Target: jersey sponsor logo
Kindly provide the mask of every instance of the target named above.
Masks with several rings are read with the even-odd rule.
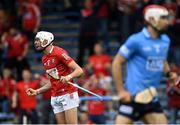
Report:
[[[124,44],[120,49],[121,52],[127,55],[129,55],[130,51]]]
[[[162,71],[164,66],[164,59],[160,57],[148,57],[146,64],[146,69],[150,71]]]
[[[57,75],[58,77],[58,72],[57,68],[52,68],[47,70],[46,69],[46,73],[50,74],[50,75],[55,77],[55,79]]]

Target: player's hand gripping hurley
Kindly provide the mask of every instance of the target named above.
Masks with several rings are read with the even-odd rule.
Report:
[[[78,85],[71,82],[67,82],[67,84],[69,84],[85,92],[95,96],[99,98],[101,100],[103,100],[103,98],[99,95],[92,92]],[[57,69],[52,69],[50,70],[46,70],[46,72],[47,74],[55,79],[60,80],[60,76],[58,74]]]

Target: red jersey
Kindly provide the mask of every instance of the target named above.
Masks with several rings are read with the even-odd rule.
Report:
[[[107,18],[109,14],[108,11],[108,6],[107,2],[104,2],[100,7],[98,11],[97,12],[97,16],[99,17],[103,17]],[[96,0],[94,0],[93,3],[94,5],[96,1]]]
[[[169,106],[175,108],[180,108],[180,83],[175,86],[173,85],[172,87],[172,84],[169,80],[167,83],[167,93],[169,97]],[[179,69],[176,65],[173,65],[171,68],[172,71],[177,73],[178,74],[180,70]]]
[[[43,2],[43,0],[28,0],[30,4],[31,3],[38,5],[36,6],[41,6]]]
[[[42,62],[45,69],[46,70],[56,69],[58,72],[59,76],[65,76],[71,73],[72,72],[70,68],[68,66],[69,63],[73,61],[73,60],[64,49],[61,48],[56,46],[53,46],[52,50],[48,55],[44,55],[42,58]],[[52,86],[51,92],[51,96],[58,96],[63,95],[67,93],[71,93],[77,91],[77,90],[74,86],[64,83],[60,82],[60,81],[55,79],[51,77],[50,79]]]
[[[28,47],[28,41],[27,37],[21,34],[16,35],[15,37],[9,36],[8,35],[5,41],[7,42],[8,46],[7,55],[9,58],[14,57],[22,56],[23,53],[25,48]]]
[[[108,62],[109,64],[111,60],[110,56],[109,56],[105,54],[99,56],[95,55],[90,56],[89,60],[89,64],[91,64],[95,75],[98,77],[102,74],[102,75],[107,76],[109,75],[109,71],[105,68],[105,66]]]
[[[1,79],[0,80],[0,97],[4,96],[4,91],[3,93],[4,88],[3,87],[3,83]]]
[[[19,104],[20,108],[25,109],[27,110],[36,108],[37,105],[36,98],[35,96],[28,96],[26,92],[26,91],[28,88],[37,89],[39,86],[39,82],[34,80],[35,81],[31,81],[28,83],[23,82],[25,81],[21,81],[17,83],[16,87],[18,94],[19,100]]]
[[[88,101],[88,114],[93,115],[100,115],[104,113],[105,111],[105,102],[103,101]],[[106,90],[99,88],[95,88],[90,90],[95,93],[103,96],[106,95]]]
[[[0,81],[0,96],[4,96],[9,98],[11,100],[13,93],[15,89],[15,85],[16,83],[14,79],[3,79],[1,80]]]
[[[180,108],[180,91],[179,93],[180,89],[179,86],[171,86],[172,83],[168,82],[167,83],[167,93],[169,97],[169,106],[175,108]]]

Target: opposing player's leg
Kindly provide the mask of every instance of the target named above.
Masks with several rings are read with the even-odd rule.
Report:
[[[148,104],[144,107],[146,110],[141,118],[143,119],[145,123],[152,124],[167,124],[168,122],[166,117],[164,113],[163,114],[163,110],[161,106],[159,101],[154,101]]]
[[[55,115],[57,123],[58,124],[66,124],[65,115],[65,113],[63,112],[59,112],[61,113],[56,113]]]
[[[65,112],[65,116],[66,124],[77,124],[78,123],[77,114],[77,107],[75,108],[70,109],[66,111]]]
[[[134,122],[132,121],[136,121],[139,117],[140,116],[135,114],[139,114],[137,110],[137,106],[132,102],[126,103],[122,103],[122,101],[119,105],[118,114],[115,121],[116,124],[130,124]]]
[[[115,124],[132,124],[133,122],[133,120],[125,116],[121,115],[117,115],[115,122]]]
[[[167,124],[168,122],[166,117],[164,113],[159,113],[153,112],[155,113],[150,113],[146,114],[143,118],[144,122],[148,124]]]

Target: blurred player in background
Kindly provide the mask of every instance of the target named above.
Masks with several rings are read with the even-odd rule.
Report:
[[[44,53],[44,55],[42,58],[42,62],[44,67],[46,71],[50,71],[51,70],[58,74],[60,76],[60,80],[57,80],[51,77],[50,78],[51,84],[49,83],[42,87],[36,90],[30,88],[27,90],[27,94],[30,95],[37,95],[42,93],[50,89],[52,84],[51,95],[51,104],[54,112],[56,116],[57,122],[59,124],[77,124],[77,108],[79,105],[79,99],[77,91],[77,89],[71,85],[65,83],[72,81],[73,78],[81,76],[83,74],[83,70],[81,68],[68,54],[65,50],[59,47],[51,45],[54,39],[54,35],[52,33],[44,31],[39,31],[36,36],[34,43],[36,50],[40,51]]]
[[[146,123],[154,124],[160,123],[158,124],[167,123],[167,119],[160,105],[157,95],[155,87],[157,87],[160,83],[161,77],[164,73],[173,82],[177,81],[177,74],[171,71],[168,64],[166,60],[170,43],[170,39],[164,32],[167,28],[169,24],[168,13],[167,9],[162,6],[156,5],[150,5],[145,8],[144,13],[144,18],[147,24],[147,26],[143,28],[141,32],[131,35],[127,40],[124,45],[121,46],[117,54],[114,59],[112,67],[113,75],[121,102],[119,108],[119,114],[116,119],[116,124],[129,124],[141,118]],[[125,86],[123,85],[122,72],[122,65],[127,62],[127,76],[125,82]]]
[[[102,87],[103,88],[107,90],[109,92],[111,92],[112,86],[112,77],[110,76],[111,64],[111,59],[110,55],[106,54],[102,45],[100,42],[99,42],[94,45],[94,54],[88,57],[88,63],[86,67],[88,72],[90,73],[94,73],[97,78],[99,81]]]
[[[2,112],[5,113],[9,113],[10,111],[10,104],[12,100],[12,96],[15,88],[16,82],[12,75],[12,71],[10,69],[4,68],[2,72],[3,72],[2,75],[2,80],[0,77],[0,103],[1,101],[0,106],[0,110],[2,107]]]
[[[29,121],[33,124],[38,124],[38,116],[36,108],[37,108],[37,101],[35,96],[31,97],[26,94],[26,89],[30,88],[37,89],[39,86],[39,81],[37,80],[32,80],[32,74],[30,70],[28,69],[24,69],[22,73],[22,76],[23,80],[18,82],[16,85],[14,94],[13,95],[12,102],[12,106],[13,108],[17,108],[21,109],[19,111],[20,114],[19,119],[19,124],[28,123],[29,123]]]
[[[17,27],[11,27],[8,32],[5,32],[2,37],[2,43],[4,47],[5,51],[6,60],[4,64],[4,67],[8,68],[12,70],[15,68],[17,73],[17,77],[16,77],[18,81],[22,80],[22,70],[30,67],[28,61],[26,57],[29,50],[29,45],[27,37],[18,30]]]
[[[105,103],[104,101],[94,100],[90,100],[92,101],[88,101],[87,103],[89,118],[90,122],[91,121],[95,124],[105,124]],[[85,83],[84,88],[86,88],[91,91],[99,95],[104,96],[107,94],[107,91],[100,85],[98,77],[95,75],[91,75],[93,76],[90,76],[89,80]],[[91,96],[90,94],[89,96]]]

